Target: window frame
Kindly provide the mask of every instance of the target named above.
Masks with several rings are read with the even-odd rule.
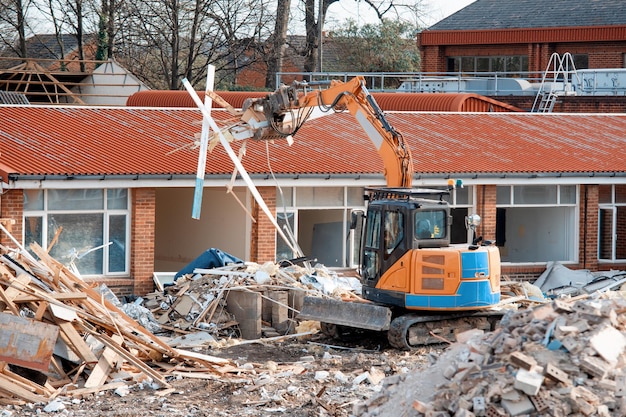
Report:
[[[567,240],[572,242],[572,246],[567,248],[570,258],[556,261],[566,264],[577,264],[579,256],[579,213],[578,206],[579,208],[580,191],[579,186],[574,184],[560,184],[548,183],[546,184],[528,184],[506,185],[497,185],[496,196],[496,209],[517,208],[548,209],[569,208],[571,211],[572,238]],[[516,190],[523,187],[555,187],[555,192],[556,202],[543,202],[539,203],[531,202],[515,202]],[[548,261],[506,261],[502,260],[502,264],[527,265],[542,265]],[[573,187],[573,201],[562,201],[566,191],[562,190],[562,187]],[[508,202],[499,201],[500,194],[497,192],[505,189],[508,188]],[[505,255],[501,255],[504,260]],[[505,248],[506,244],[501,247]]]
[[[102,242],[109,242],[111,237],[111,219],[116,216],[121,216],[125,217],[124,228],[124,264],[123,271],[111,271],[110,245],[103,244],[101,257],[102,267],[102,273],[79,273],[84,277],[127,277],[130,273],[131,235],[131,220],[132,208],[130,188],[118,188],[112,189],[105,188],[97,190],[102,191],[103,205],[100,209],[49,209],[49,192],[65,190],[65,189],[24,190],[24,199],[29,191],[39,191],[43,193],[41,206],[35,209],[28,209],[25,203],[22,215],[23,225],[30,219],[39,219],[41,228],[40,245],[44,250],[48,250],[48,241],[50,216],[57,215],[102,214],[102,229],[101,234]],[[109,190],[126,190],[126,208],[109,208]],[[26,241],[27,235],[26,227],[22,227],[22,243],[28,245]],[[92,189],[75,189],[79,190],[94,190]],[[79,272],[81,265],[77,265]],[[98,244],[93,247],[101,246]]]
[[[622,263],[626,261],[626,257],[622,258],[617,257],[618,251],[617,249],[619,237],[618,233],[619,229],[618,219],[619,211],[623,211],[626,210],[626,201],[622,202],[618,202],[616,184],[606,184],[599,187],[608,186],[610,187],[610,201],[600,202],[598,204],[598,217],[597,240],[597,254],[598,262],[603,264]],[[602,241],[603,237],[602,230],[602,226],[603,212],[609,212],[611,217],[611,229],[610,233],[611,237],[611,246],[610,251],[611,255],[610,259],[600,256],[603,254]],[[620,187],[626,188],[625,184],[619,184]]]
[[[357,268],[360,261],[358,238],[353,231],[348,230],[352,210],[366,210],[366,206],[362,197],[364,193],[364,187],[333,185],[328,187],[281,187],[281,192],[277,192],[276,213],[294,213],[294,239],[299,240],[298,232],[300,224],[300,210],[343,210],[342,251],[342,267],[351,268]],[[330,189],[341,190],[341,202],[335,200],[331,201],[326,197],[333,194],[327,194]],[[360,196],[361,205],[354,204],[357,195]],[[275,243],[274,256],[278,256],[278,245]],[[276,243],[282,238],[275,232]],[[316,194],[320,196],[320,202],[315,201]],[[316,190],[308,190],[312,188]]]
[[[492,72],[518,74],[528,72],[528,55],[504,55],[482,56],[473,56],[451,56],[447,58],[449,72],[470,73],[488,73]],[[486,67],[478,64],[486,60]],[[510,68],[512,64],[517,64],[517,68]],[[495,68],[503,66],[503,69],[497,69]]]

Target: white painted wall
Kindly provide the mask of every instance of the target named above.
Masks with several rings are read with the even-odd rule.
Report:
[[[80,97],[86,104],[90,105],[125,106],[129,96],[137,92],[148,89],[139,79],[115,62],[113,61],[108,61],[94,70],[92,74],[84,79],[81,84],[72,88],[72,91]]]
[[[219,249],[245,261],[249,260],[251,222],[243,209],[232,195],[226,193],[226,188],[213,189],[205,188],[203,192],[203,200],[200,220],[196,220],[191,217],[193,197],[193,188],[159,188],[156,192],[155,259],[155,272],[178,271],[206,250],[212,248]],[[235,191],[237,198],[246,204],[247,189],[238,187]]]

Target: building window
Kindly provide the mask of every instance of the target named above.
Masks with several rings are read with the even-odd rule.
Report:
[[[295,212],[277,212],[277,223],[281,230],[288,238],[292,235],[295,228]],[[295,255],[287,242],[276,232],[276,260],[279,261],[294,259]]]
[[[509,73],[528,72],[528,57],[523,54],[518,56],[482,56],[476,57],[472,56],[466,57],[448,57],[448,72],[462,72],[466,73],[483,72],[504,72]]]
[[[626,260],[626,222],[626,185],[601,185],[599,188],[599,208],[598,231],[598,259],[604,261],[622,261]]]
[[[359,261],[358,232],[349,230],[350,214],[353,209],[364,209],[363,188],[357,187],[284,187],[277,195],[277,222],[284,232],[288,223],[293,233],[294,237],[305,256],[329,267],[355,267]],[[276,234],[276,260],[292,259],[295,255],[280,235]]]
[[[573,54],[572,57],[574,64],[575,68],[578,69],[587,69],[589,68],[589,64],[588,55],[586,54]]]
[[[498,186],[496,200],[496,243],[500,248],[502,261],[514,263],[533,263],[553,261],[566,262],[576,262],[578,245],[577,232],[577,190],[575,185],[521,185],[519,186]]]
[[[24,190],[24,233],[23,240],[27,248],[31,243],[36,242],[49,252],[52,256],[68,266],[74,265],[79,273],[84,276],[113,276],[128,275],[129,267],[129,225],[130,219],[129,194],[127,189],[63,189],[59,190]]]

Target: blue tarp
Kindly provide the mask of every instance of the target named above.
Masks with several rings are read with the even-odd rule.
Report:
[[[210,248],[204,252],[178,272],[177,273],[174,278],[175,282],[180,277],[187,274],[193,274],[193,272],[196,268],[207,269],[221,267],[231,263],[243,263],[243,260],[215,248]]]

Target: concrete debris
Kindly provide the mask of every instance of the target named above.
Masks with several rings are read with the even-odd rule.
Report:
[[[539,288],[546,295],[552,297],[569,296],[573,297],[578,295],[587,294],[591,294],[597,291],[610,290],[616,290],[626,284],[626,272],[613,270],[607,271],[592,272],[588,270],[572,270],[557,262],[548,262],[545,270],[533,284]]]
[[[339,297],[349,294],[353,297],[360,292],[360,281],[353,277],[344,277],[320,264],[308,268],[296,265],[283,266],[270,262],[262,264],[248,262],[231,264],[208,269],[196,268],[192,274],[184,274],[162,292],[158,291],[147,295],[142,300],[142,305],[153,317],[149,324],[140,323],[160,336],[167,342],[168,338],[199,331],[207,332],[214,336],[214,342],[219,344],[221,340],[234,338],[253,339],[282,336],[296,333],[298,324],[295,319],[301,307],[304,295],[323,295]],[[143,320],[147,318],[145,314],[140,316]]]
[[[529,308],[509,311],[495,331],[484,333],[469,331],[470,336],[450,346],[431,367],[407,375],[387,385],[383,391],[355,407],[354,414],[361,416],[391,417],[400,415],[453,417],[468,416],[626,416],[626,314],[626,293],[609,291],[592,297],[586,296],[556,300]]]

